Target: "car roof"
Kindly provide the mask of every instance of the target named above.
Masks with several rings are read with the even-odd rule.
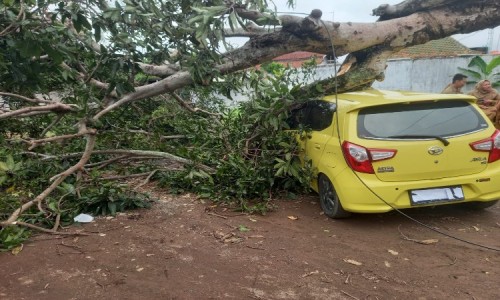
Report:
[[[476,98],[470,95],[456,94],[448,94],[428,93],[408,91],[384,90],[369,89],[360,91],[343,93],[337,95],[329,95],[324,97],[323,100],[330,102],[334,102],[338,101],[339,105],[349,107],[348,111],[364,107],[380,105],[392,103],[421,102],[420,101],[461,100],[471,102],[475,102]]]

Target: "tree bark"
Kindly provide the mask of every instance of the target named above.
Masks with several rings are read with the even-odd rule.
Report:
[[[431,0],[425,1],[409,0],[394,6],[381,6],[375,10],[383,21],[372,23],[337,23],[320,20],[321,12],[315,9],[308,17],[285,16],[279,17],[280,26],[262,33],[254,29],[252,36],[248,42],[241,47],[226,54],[220,64],[216,66],[216,73],[227,74],[248,68],[269,61],[278,56],[296,51],[307,51],[327,54],[333,51],[337,57],[349,54],[356,58],[355,65],[339,79],[335,91],[340,92],[357,89],[368,86],[376,79],[382,80],[385,66],[385,61],[391,54],[404,48],[460,33],[467,33],[500,25],[500,0]],[[194,83],[191,74],[183,69],[171,75],[173,69],[166,67],[164,75],[168,76],[154,83],[138,87],[135,91],[124,96],[95,115],[93,120],[97,120],[110,111],[130,102],[171,92]],[[238,13],[249,20],[256,22],[263,16],[260,12],[249,11],[239,8]],[[278,22],[270,21],[274,26]],[[330,88],[325,92],[334,92]],[[156,76],[162,72],[155,72]]]

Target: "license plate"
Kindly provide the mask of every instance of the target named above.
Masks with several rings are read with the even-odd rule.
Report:
[[[451,187],[432,188],[426,189],[412,190],[409,192],[412,205],[427,204],[439,202],[445,202],[465,200],[464,196],[463,191],[461,186],[449,186]]]

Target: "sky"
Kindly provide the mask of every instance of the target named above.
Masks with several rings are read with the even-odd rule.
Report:
[[[288,13],[292,12],[305,14],[307,15],[314,9],[320,9],[323,13],[322,19],[326,21],[345,22],[374,22],[378,18],[372,15],[372,10],[382,4],[397,4],[404,0],[296,0],[296,5],[295,9],[291,9],[286,6],[287,0],[273,0],[277,7],[278,12]],[[460,34],[452,36],[457,40],[464,45],[468,47],[480,47],[491,46],[491,50],[500,50],[500,26],[491,30],[487,29],[467,34]],[[490,34],[493,38],[490,43],[488,37]]]

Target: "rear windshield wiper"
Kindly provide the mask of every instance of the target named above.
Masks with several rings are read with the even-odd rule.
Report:
[[[447,146],[451,143],[448,140],[441,136],[437,135],[395,135],[393,136],[389,136],[386,138],[403,138],[408,139],[417,138],[415,139],[424,138],[431,138],[436,139],[440,141],[446,146]]]

